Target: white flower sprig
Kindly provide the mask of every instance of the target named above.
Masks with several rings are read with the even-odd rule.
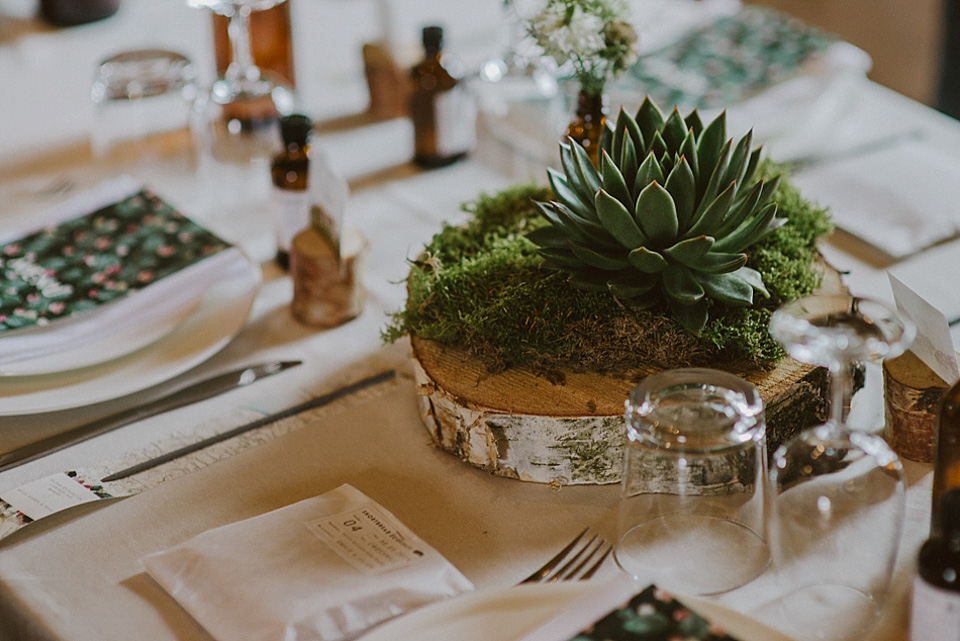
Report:
[[[633,64],[637,57],[637,33],[626,19],[627,9],[622,0],[547,0],[545,6],[528,21],[527,31],[546,56],[552,57],[559,67],[570,62],[583,90],[590,95],[597,95],[602,92],[606,82]]]

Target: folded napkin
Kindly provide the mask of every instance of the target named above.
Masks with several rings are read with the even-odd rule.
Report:
[[[300,639],[335,641],[354,638],[369,627],[430,602],[472,590],[472,584],[441,555],[402,524],[391,513],[352,486],[344,484],[331,492],[278,509],[272,512],[203,533],[174,548],[142,558],[146,571],[214,637],[221,641],[258,640],[294,641]]]
[[[176,211],[151,192],[140,189],[126,178],[104,184],[65,203],[39,218],[41,227],[21,233],[18,238],[7,238],[0,246],[0,365],[74,349],[125,328],[154,326],[162,330],[165,321],[170,328],[199,302],[206,290],[239,262],[245,261],[240,251]]]
[[[805,197],[828,207],[837,226],[895,259],[903,258],[954,236],[960,231],[960,213],[953,192],[944,186],[960,184],[960,164],[953,158],[927,145],[920,139],[874,151],[841,161],[825,162],[796,173],[791,179]]]

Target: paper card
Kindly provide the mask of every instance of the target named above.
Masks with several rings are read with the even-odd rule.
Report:
[[[326,155],[320,149],[313,149],[311,155],[308,178],[308,189],[310,201],[313,205],[311,213],[312,223],[319,233],[326,234],[339,254],[340,237],[349,193],[349,187],[345,179],[334,171]]]
[[[946,316],[936,307],[892,274],[888,274],[897,309],[911,320],[917,326],[917,335],[910,349],[924,363],[950,386],[960,378],[960,367],[950,333],[950,329]]]
[[[58,473],[3,492],[0,498],[14,509],[34,521],[73,506],[98,500],[102,497],[86,486],[76,477],[63,473]]]

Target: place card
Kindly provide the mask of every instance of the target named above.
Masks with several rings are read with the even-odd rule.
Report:
[[[887,273],[897,308],[900,312],[911,320],[917,328],[917,334],[910,349],[918,358],[950,386],[960,378],[960,367],[952,340],[948,320],[942,311],[891,273]]]
[[[58,473],[3,492],[0,496],[0,500],[14,510],[34,521],[73,506],[96,501],[105,497],[96,491],[94,486],[87,486],[74,474]]]

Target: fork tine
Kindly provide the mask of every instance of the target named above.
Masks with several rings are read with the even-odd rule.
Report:
[[[570,579],[574,577],[579,570],[590,560],[596,549],[588,552],[593,544],[597,541],[598,535],[594,535],[590,540],[588,540],[580,550],[551,576],[545,579],[546,582],[551,582]],[[587,556],[581,562],[580,559],[587,552]],[[600,541],[597,547],[602,545],[604,541]]]
[[[548,561],[544,565],[529,576],[519,583],[531,583],[541,581],[545,577],[559,564],[563,561],[570,552],[588,532],[589,526],[578,535],[564,548],[555,556]]]
[[[587,569],[587,570],[584,574],[580,576],[580,580],[588,580],[597,572],[612,551],[613,547],[612,545],[608,545],[594,565]]]

